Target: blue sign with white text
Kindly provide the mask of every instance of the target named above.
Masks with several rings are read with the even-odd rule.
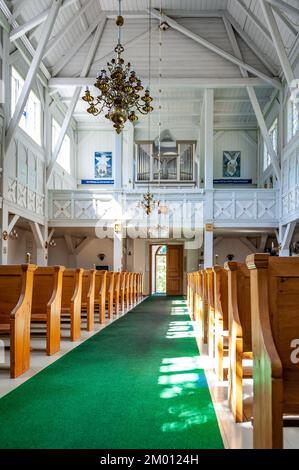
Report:
[[[105,184],[112,185],[114,184],[114,180],[81,180],[81,184],[84,185],[100,185]]]

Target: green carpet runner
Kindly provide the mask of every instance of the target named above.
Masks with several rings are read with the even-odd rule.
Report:
[[[179,297],[152,296],[138,306],[134,310],[88,340],[45,369],[0,400],[0,448],[79,449],[191,449],[224,448],[204,373],[200,368],[198,352],[193,330],[184,300]]]

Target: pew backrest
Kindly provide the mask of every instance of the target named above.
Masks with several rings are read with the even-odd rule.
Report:
[[[299,337],[299,258],[295,257],[272,257],[266,254],[258,254],[247,257],[246,263],[251,273],[251,293],[252,303],[256,298],[257,309],[252,308],[252,323],[256,322],[257,328],[260,328],[263,336],[264,345],[269,355],[272,365],[272,373],[275,376],[281,376],[282,372],[289,378],[297,377],[298,384],[297,391],[299,391],[299,382],[298,378],[299,368],[299,364],[292,360],[292,356],[294,340],[298,341]],[[257,340],[255,328],[253,328],[253,337],[257,346]]]
[[[228,329],[228,280],[227,271],[222,267],[217,265],[213,267],[214,277],[214,297],[215,301],[214,305],[216,314],[220,316],[223,321],[223,329],[226,330]]]
[[[54,266],[52,267],[38,267],[34,274],[33,290],[32,309],[32,314],[37,313],[38,314],[46,312],[47,308],[55,304],[57,308],[61,308],[62,285],[63,273],[65,269],[63,266]]]
[[[85,303],[90,299],[94,300],[95,290],[95,282],[96,270],[92,269],[93,270],[84,270],[82,277],[82,303]]]
[[[251,332],[252,328],[251,323],[251,302],[250,279],[250,271],[245,264],[230,261],[225,264],[225,268],[228,273],[229,302],[231,303],[231,307],[232,317],[229,321],[233,321],[237,336],[243,337],[243,351],[252,351],[252,341]]]
[[[0,266],[0,323],[9,323],[14,316],[18,314],[20,307],[24,305],[24,301],[30,313],[31,310],[33,275],[36,270],[36,266],[31,264],[26,264],[22,265],[12,265]]]
[[[75,269],[65,269],[63,276],[62,299],[62,308],[70,308],[72,302],[76,301],[81,303],[82,291],[82,283],[83,269],[79,268]]]
[[[106,285],[107,275],[107,271],[96,271],[95,276],[95,299],[98,300],[100,296],[104,295],[106,292]]]

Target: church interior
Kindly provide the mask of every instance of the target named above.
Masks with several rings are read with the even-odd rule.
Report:
[[[3,450],[146,449],[174,450],[299,449],[299,42],[299,1],[293,0],[0,0],[0,459]]]

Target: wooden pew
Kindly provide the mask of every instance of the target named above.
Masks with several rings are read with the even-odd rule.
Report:
[[[254,389],[253,414],[254,425],[253,436],[254,448],[283,448],[283,427],[284,415],[299,415],[299,374],[298,351],[299,327],[299,257],[272,257],[262,254],[249,255],[246,260],[247,266],[250,271],[251,289],[251,305]]]
[[[224,266],[228,273],[228,308],[229,330],[229,357],[228,392],[229,404],[236,422],[240,422],[244,421],[243,384],[243,378],[252,376],[252,368],[246,368],[243,364],[243,360],[247,360],[252,359],[251,317],[250,280],[250,272],[245,264],[241,264],[236,262],[227,262]]]
[[[78,268],[76,269],[65,269],[63,276],[62,300],[61,307],[61,318],[65,317],[70,318],[70,327],[71,341],[75,341],[80,338],[81,330],[81,312],[82,290],[82,283],[83,269]]]
[[[82,292],[81,313],[82,310],[86,311],[87,317],[87,331],[93,331],[94,327],[94,315],[95,293],[95,282],[96,270],[84,270],[82,278]]]
[[[140,272],[139,275],[139,300],[142,300],[143,298],[143,276],[144,276],[142,272]]]
[[[144,281],[144,273],[140,273],[141,275],[140,285],[141,299],[143,298]]]
[[[130,306],[130,274],[129,272],[125,272],[126,277],[125,278],[125,306],[126,310],[129,310]]]
[[[32,306],[31,323],[46,323],[46,351],[48,355],[52,355],[60,350],[61,311],[62,285],[63,273],[65,268],[61,266],[55,266],[53,267],[38,267],[34,274]]]
[[[208,353],[210,358],[215,358],[215,307],[214,302],[215,304],[214,293],[214,273],[213,268],[206,268],[207,284],[207,301],[208,305],[207,306],[208,328],[208,340],[207,338]]]
[[[137,287],[138,277],[138,273],[133,272],[133,303],[136,304],[138,300],[138,291]]]
[[[198,319],[199,313],[199,304],[200,300],[199,289],[199,281],[200,273],[198,272],[194,272],[192,277],[192,281],[193,297],[192,295],[193,300],[192,311],[194,320],[196,321]]]
[[[189,283],[189,310],[194,318],[194,274],[192,271],[189,275],[188,281]]]
[[[187,305],[190,309],[191,302],[190,304],[191,294],[191,273],[187,273]]]
[[[114,312],[117,316],[119,313],[119,309],[120,301],[119,303],[120,297],[120,272],[115,272],[114,275],[114,281],[113,294]]]
[[[205,270],[199,271],[198,286],[199,305],[198,314],[198,321],[202,344],[207,343],[207,336],[208,326],[207,328],[208,323],[207,319],[208,315],[208,308],[207,285],[207,276]],[[194,294],[194,286],[193,288],[193,296]]]
[[[119,296],[119,300],[120,308],[123,314],[125,311],[125,302],[126,284],[126,272],[121,272],[120,275],[120,285]]]
[[[36,267],[35,265],[27,264],[18,266],[0,266],[0,335],[10,335],[10,374],[12,378],[16,378],[28,370],[30,366],[30,322],[32,301],[33,285],[33,278]]]
[[[113,318],[114,306],[114,278],[115,274],[116,273],[107,271],[106,278],[106,302],[108,313],[108,318],[111,319]]]
[[[99,316],[99,322],[100,324],[104,324],[106,319],[106,287],[107,271],[96,271],[95,276],[95,293],[94,300],[95,310],[98,312]]]
[[[218,266],[214,266],[213,270],[214,272],[214,285],[215,307],[215,368],[218,380],[223,381],[226,377],[227,370],[224,371],[223,362],[224,357],[227,356],[228,350],[228,280],[227,271],[222,267]]]
[[[129,302],[129,308],[132,308],[133,306],[133,273],[131,272],[129,272],[128,281],[128,290]]]

